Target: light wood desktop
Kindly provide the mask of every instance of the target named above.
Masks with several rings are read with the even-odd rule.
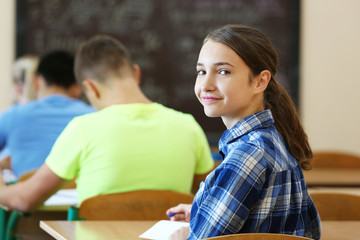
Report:
[[[310,194],[315,193],[343,193],[347,194],[360,195],[360,187],[312,187],[307,189]]]
[[[110,240],[114,239],[121,240],[129,240],[140,239],[139,236],[140,235],[154,225],[157,221],[41,221],[39,226],[43,229],[57,240],[74,240],[85,239],[89,240],[96,239],[105,239]],[[356,240],[360,239],[360,221],[322,221],[322,240]]]
[[[114,239],[121,240],[125,240],[142,239],[137,237],[143,233],[151,227],[158,221],[40,221],[40,227],[56,239],[61,240],[68,240],[85,239],[89,240],[96,239],[105,239],[110,240]]]
[[[345,169],[343,168],[336,169],[338,168],[315,168],[309,171],[303,171],[306,183],[310,187],[360,187],[360,168],[349,168]]]

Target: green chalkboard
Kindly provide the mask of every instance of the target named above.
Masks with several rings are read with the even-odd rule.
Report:
[[[49,50],[61,48],[75,52],[80,43],[97,34],[108,34],[121,40],[129,49],[134,61],[139,64],[142,70],[142,89],[150,98],[170,107],[193,114],[208,135],[210,141],[216,142],[223,131],[224,127],[220,119],[211,119],[205,116],[202,107],[194,96],[193,87],[196,76],[195,66],[202,41],[208,32],[222,25],[230,23],[240,23],[258,28],[265,32],[272,40],[280,56],[280,67],[276,78],[284,85],[296,102],[298,97],[299,18],[300,0],[158,0],[17,0],[16,55],[20,56],[27,53],[41,54]]]

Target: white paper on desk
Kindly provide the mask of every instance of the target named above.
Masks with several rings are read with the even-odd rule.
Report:
[[[189,227],[189,223],[165,220],[162,220],[158,222],[145,232],[138,237],[142,238],[156,240],[168,240],[171,234],[178,229],[182,227]]]
[[[54,206],[73,205],[77,205],[78,203],[77,193],[76,189],[61,189],[49,198],[44,204],[46,206]]]
[[[3,169],[2,172],[3,181],[6,183],[15,182],[17,179],[13,172],[11,170],[7,169]]]

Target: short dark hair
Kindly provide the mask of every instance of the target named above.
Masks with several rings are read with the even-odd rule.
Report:
[[[53,50],[43,55],[40,60],[36,73],[37,75],[41,75],[45,80],[48,86],[54,85],[62,87],[66,89],[70,87],[76,83],[74,71],[74,57],[71,53],[64,50]]]
[[[79,84],[86,78],[92,78],[100,82],[105,83],[108,77],[113,77],[120,78],[128,74],[134,74],[131,58],[125,46],[121,42],[114,38],[106,35],[97,35],[90,39],[81,46],[76,54],[75,61],[75,72],[76,78]]]

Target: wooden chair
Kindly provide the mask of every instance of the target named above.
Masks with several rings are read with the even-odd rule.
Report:
[[[181,203],[192,203],[194,195],[181,193],[172,191],[150,190],[141,190],[139,191],[134,191],[114,194],[100,195],[84,200],[78,209],[78,213],[74,207],[69,209],[68,220],[77,220],[81,219],[88,220],[157,220],[168,219],[166,215],[166,210]]]
[[[264,233],[249,233],[245,234],[235,234],[220,236],[215,237],[207,238],[209,240],[310,240],[310,238],[303,237],[291,235],[282,234]]]
[[[303,171],[305,180],[309,188],[316,187],[360,187],[360,156],[344,152],[331,152],[319,151],[314,153],[313,162],[312,160],[313,169],[309,171]]]
[[[320,151],[318,152],[314,152],[314,156],[312,162],[313,168],[360,168],[360,156],[355,155],[353,154],[342,152],[334,152]]]
[[[310,194],[315,204],[320,216],[321,220],[354,221],[360,221],[360,196],[355,194],[335,192],[311,192]]]

